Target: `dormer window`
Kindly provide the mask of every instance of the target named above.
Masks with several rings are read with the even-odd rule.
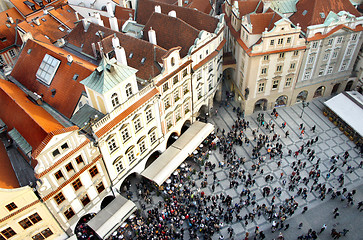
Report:
[[[41,63],[39,68],[36,74],[36,76],[39,80],[47,85],[50,85],[58,68],[60,64],[60,60],[57,59],[47,54],[46,54],[43,59],[42,63]]]
[[[126,85],[126,96],[129,97],[133,94],[132,91],[132,87],[130,83]]]

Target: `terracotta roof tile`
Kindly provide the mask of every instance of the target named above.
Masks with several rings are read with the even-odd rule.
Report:
[[[337,13],[341,11],[345,11],[350,13],[357,17],[361,16],[360,12],[353,6],[349,0],[299,0],[296,6],[297,10],[289,19],[295,24],[299,23],[302,29],[302,30],[306,32],[308,26],[316,25],[324,23],[324,22],[330,11]],[[325,17],[323,19],[320,13],[323,13]]]
[[[0,41],[0,51],[15,44],[15,38],[17,34],[17,42],[16,44],[20,46],[22,42],[15,28],[17,19],[19,22],[24,20],[24,18],[19,14],[15,8],[12,8],[5,11],[1,12],[0,13],[0,38],[4,38],[7,40],[3,41]],[[13,19],[14,23],[12,24],[8,21],[6,13],[7,14]]]
[[[49,42],[53,43],[57,41],[58,39],[63,37],[67,35],[67,29],[61,24],[56,20],[49,15],[44,15],[39,18],[40,25],[39,26],[32,22],[27,23],[29,22],[24,21],[19,24],[17,26],[27,32],[31,32],[34,39],[42,41],[44,37],[49,40],[45,42]]]
[[[273,24],[277,21],[281,19],[281,16],[278,14],[274,12],[271,12],[267,13],[263,13],[253,14],[249,15],[252,26],[252,34],[260,34],[265,31],[266,27],[267,28],[269,32],[275,25]]]
[[[148,30],[153,29],[156,33],[157,44],[167,50],[179,46],[181,46],[180,56],[183,58],[188,54],[189,48],[193,45],[195,40],[198,36],[200,31],[191,26],[180,19],[163,14],[156,13],[154,12],[151,16],[149,20],[146,24],[144,28],[144,32],[143,36],[144,40],[149,41],[148,34]]]
[[[176,11],[176,16],[193,27],[199,30],[203,30],[214,33],[215,30],[219,21],[218,19],[214,17],[194,9],[189,8],[181,7],[174,5],[158,2],[150,0],[138,0],[138,7],[136,15],[136,21],[141,24],[145,25],[155,10],[155,6],[160,5],[161,7],[161,13],[167,14],[172,10]]]
[[[307,39],[307,41],[311,41],[323,39],[330,36],[331,35],[337,31],[344,28],[348,29],[354,32],[363,31],[363,26],[361,25],[357,25],[355,29],[350,28],[345,25],[339,25],[331,30],[327,33],[325,34],[321,34],[320,32],[316,34],[312,37]]]
[[[116,5],[115,8],[115,12],[114,14],[117,19],[125,20],[129,20],[130,16],[134,20],[135,10],[133,9],[121,7]]]
[[[159,92],[155,87],[154,89],[153,89],[149,92],[121,113],[111,121],[108,123],[95,133],[95,135],[99,138],[103,136],[104,134],[108,132],[113,128],[120,122],[145,103]]]
[[[31,145],[33,149],[36,149],[47,136],[50,132],[63,129],[63,126],[57,121],[45,110],[28,99],[26,94],[14,84],[4,80],[0,80],[0,102],[2,109],[0,112],[0,117],[8,127],[8,131],[16,127],[18,131],[27,141]]]
[[[188,7],[192,9],[196,9],[206,14],[209,14],[211,12],[212,8],[211,4],[209,0],[193,0],[189,5]],[[184,4],[184,1],[183,2]]]
[[[142,79],[148,80],[160,74],[160,71],[154,63],[154,53],[157,62],[162,62],[161,58],[167,51],[146,41],[129,36],[123,33],[114,31],[110,29],[91,23],[86,33],[84,30],[83,24],[79,23],[67,37],[66,40],[71,44],[79,47],[83,44],[82,52],[93,56],[91,44],[99,42],[100,38],[95,34],[99,30],[103,32],[105,37],[102,42],[104,50],[106,53],[113,50],[112,43],[112,37],[116,34],[120,41],[120,45],[125,49],[128,65],[138,70],[136,76]],[[144,57],[146,59],[143,65],[141,61]],[[128,57],[132,54],[132,58]]]
[[[45,7],[41,7],[37,4],[32,1],[27,0],[32,3],[34,3],[35,9],[36,10],[33,10],[24,3],[24,0],[10,0],[10,1],[15,7],[24,17],[32,14],[33,13],[40,11]],[[60,4],[61,4],[67,0],[54,0],[50,3],[46,2],[48,1],[42,0],[44,6],[57,6]]]
[[[7,189],[11,189],[20,187],[20,186],[14,171],[12,167],[11,163],[6,150],[3,144],[0,141],[0,188]]]
[[[60,8],[49,11],[49,14],[56,18],[61,22],[67,26],[71,29],[72,29],[75,27],[75,23],[77,20],[75,13],[75,12],[69,5],[65,5]],[[78,16],[81,18],[81,15]]]
[[[96,67],[96,66],[64,50],[53,45],[32,40],[28,40],[25,45],[10,75],[16,79],[32,92],[35,92],[43,97],[44,101],[70,119],[77,105],[79,99],[83,91],[85,91],[84,86],[79,82],[91,74]],[[61,61],[57,71],[50,85],[47,86],[36,79],[36,73],[46,53]],[[71,65],[68,64],[67,55],[73,56],[73,61]],[[73,80],[77,73],[77,79]]]
[[[255,11],[256,10],[255,14],[256,13],[262,13],[263,9],[263,2],[259,0],[251,0],[247,1],[238,1],[238,5],[240,16],[241,17],[251,13]]]

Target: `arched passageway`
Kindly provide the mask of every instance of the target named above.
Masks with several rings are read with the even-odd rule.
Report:
[[[268,103],[267,99],[262,99],[258,100],[255,104],[254,108],[254,112],[261,111],[263,111],[267,109],[267,101]]]

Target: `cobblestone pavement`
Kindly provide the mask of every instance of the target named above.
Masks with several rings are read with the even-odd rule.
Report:
[[[266,156],[266,160],[261,166],[265,173],[254,176],[256,183],[250,188],[251,194],[256,193],[256,201],[260,206],[264,203],[269,206],[271,202],[272,195],[266,198],[262,197],[262,189],[266,186],[272,188],[281,187],[282,191],[281,197],[276,196],[275,204],[279,205],[287,198],[294,196],[299,206],[293,217],[288,219],[285,223],[290,223],[290,228],[283,232],[285,239],[295,239],[300,235],[307,232],[309,227],[318,232],[323,224],[327,224],[329,228],[319,235],[319,239],[331,239],[330,232],[333,227],[340,231],[344,227],[350,229],[346,239],[363,239],[359,234],[363,231],[358,229],[358,234],[353,233],[353,228],[362,227],[361,212],[355,210],[356,206],[345,208],[346,213],[342,210],[340,219],[332,219],[332,207],[336,205],[343,209],[343,203],[336,199],[330,201],[330,193],[324,201],[319,200],[319,193],[314,191],[308,193],[308,197],[304,199],[296,194],[297,190],[287,191],[288,183],[284,186],[281,181],[292,172],[291,163],[298,159],[307,160],[306,152],[296,158],[287,155],[289,148],[293,152],[297,151],[302,144],[318,135],[319,141],[310,148],[315,149],[316,157],[313,162],[307,161],[306,167],[300,171],[301,178],[307,177],[316,159],[320,158],[320,164],[321,176],[318,183],[326,184],[326,188],[341,190],[337,177],[344,173],[345,179],[344,185],[348,190],[357,189],[357,193],[354,197],[356,203],[363,200],[363,190],[362,183],[363,169],[358,167],[362,159],[354,145],[341,131],[322,114],[324,98],[319,98],[312,101],[304,110],[304,116],[300,118],[302,110],[301,104],[295,104],[295,106],[278,108],[279,117],[276,119],[270,115],[271,111],[265,111],[265,121],[267,122],[271,119],[276,126],[274,131],[281,136],[282,149],[284,153],[282,158],[270,159],[263,148],[261,154]],[[201,188],[201,181],[196,174],[192,176],[196,183],[195,191],[204,191],[206,195],[214,195],[222,193],[230,195],[233,199],[232,204],[240,202],[240,193],[244,186],[240,184],[237,188],[230,188],[230,181],[228,177],[229,167],[219,168],[219,161],[223,161],[223,156],[217,151],[213,151],[208,160],[218,166],[212,171],[216,173],[220,184],[212,193],[213,173],[209,170],[205,172],[209,175],[207,188]],[[224,226],[219,233],[213,235],[213,239],[217,239],[222,235],[227,239],[227,229],[230,225],[234,230],[234,239],[244,239],[245,233],[249,231],[251,240],[256,225],[266,234],[266,239],[272,239],[278,237],[279,231],[271,232],[271,224],[263,214],[260,218],[256,218],[246,226],[243,222],[237,222],[235,218],[232,223]],[[253,174],[251,167],[257,161],[251,159],[252,148],[256,145],[253,141],[252,130],[259,128],[259,131],[272,136],[265,128],[258,127],[257,120],[257,112],[245,118],[250,124],[245,134],[251,139],[251,144],[241,146],[233,145],[239,157],[246,157],[247,161],[241,168]],[[216,103],[214,107],[218,108],[218,114],[214,114],[207,120],[221,130],[229,131],[237,118],[236,113],[232,111],[234,103],[222,104]],[[330,179],[325,179],[331,166],[330,157],[334,155],[343,155],[346,150],[350,155],[347,166],[342,167],[341,161],[338,165],[338,170],[331,174]],[[146,211],[163,199],[152,192],[153,204],[146,204]],[[305,136],[301,140],[299,126],[302,122],[306,128]],[[140,207],[144,201],[137,198],[136,193],[131,199]],[[243,208],[240,215],[252,212],[253,206]],[[264,177],[268,175],[274,175],[273,181],[266,183]],[[301,222],[305,223],[303,228],[299,230],[296,225]],[[284,122],[288,123],[286,128],[281,130],[280,126]],[[353,168],[353,172],[346,172],[348,164]],[[310,210],[301,215],[302,210],[306,206]],[[315,134],[309,129],[316,124]],[[289,131],[290,135],[286,139],[284,130]],[[183,239],[189,239],[186,230]],[[277,165],[277,160],[281,160],[281,167]],[[309,182],[308,190],[313,182]],[[280,178],[282,172],[284,177]]]

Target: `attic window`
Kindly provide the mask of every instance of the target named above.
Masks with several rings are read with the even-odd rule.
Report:
[[[0,40],[1,42],[5,42],[7,40],[6,36],[0,36]]]
[[[56,89],[52,89],[51,91],[52,97],[54,97],[56,93]]]
[[[64,28],[60,27],[58,27],[59,30],[63,32],[64,32]]]
[[[70,13],[72,12],[68,9],[67,11]]]
[[[43,59],[42,63],[41,63],[39,68],[36,74],[36,76],[39,80],[48,85],[52,82],[54,76],[60,64],[60,60],[57,59],[47,54],[46,54]]]
[[[45,22],[46,22],[46,19],[45,18],[41,18],[42,21]]]
[[[304,10],[302,14],[304,17],[306,15],[308,11],[306,10]]]
[[[32,51],[32,49],[28,49],[27,53],[30,54]]]
[[[321,18],[325,18],[325,13],[321,12],[320,15]]]
[[[76,73],[73,77],[73,80],[77,81],[76,80],[78,79],[79,75],[77,74]]]
[[[146,59],[145,57],[141,59],[141,64],[143,65],[145,63]]]
[[[133,53],[131,52],[129,56],[130,60],[133,56]]]

